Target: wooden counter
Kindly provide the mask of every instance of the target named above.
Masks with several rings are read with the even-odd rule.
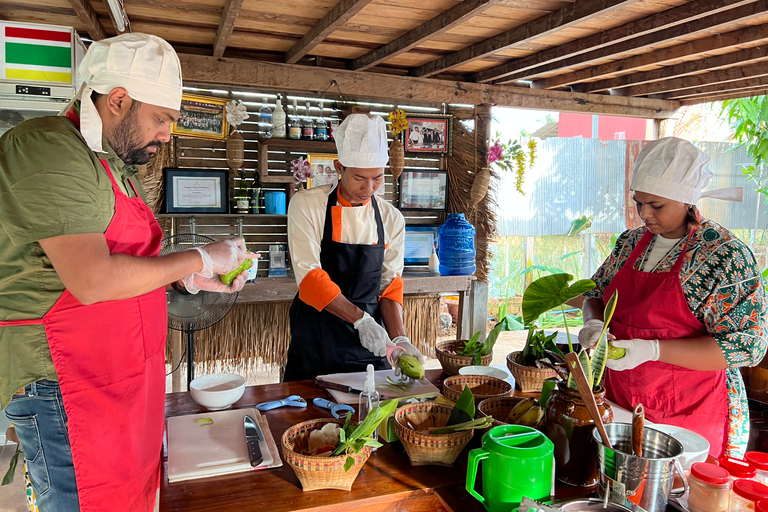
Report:
[[[468,450],[480,445],[480,436],[476,434],[457,460],[454,468],[431,466],[412,467],[401,443],[385,444],[370,457],[355,481],[351,491],[327,490],[303,492],[293,470],[286,465],[280,468],[169,484],[167,477],[167,459],[164,458],[160,502],[160,511],[219,512],[230,512],[246,510],[337,512],[363,509],[367,512],[392,511],[427,512],[483,512],[484,508],[464,490]],[[262,402],[284,398],[294,394],[302,396],[309,403],[306,409],[284,407],[264,413],[281,454],[280,441],[283,432],[291,425],[314,418],[329,417],[329,411],[315,406],[311,402],[314,397],[325,397],[325,393],[311,381],[297,382],[248,387],[243,397],[235,404],[235,408],[251,407]],[[205,411],[193,401],[188,393],[171,393],[166,397],[166,416],[174,416],[197,413]],[[596,489],[564,488],[557,489],[557,498],[584,494]],[[426,376],[439,387],[445,375],[439,370],[429,370]]]

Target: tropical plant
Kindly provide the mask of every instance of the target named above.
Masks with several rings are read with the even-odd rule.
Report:
[[[340,438],[339,443],[332,453],[332,456],[337,456],[343,454],[347,455],[344,468],[347,472],[354,464],[354,459],[348,454],[353,453],[358,453],[363,447],[368,446],[375,448],[381,447],[383,445],[371,436],[382,421],[392,415],[396,411],[398,403],[397,400],[387,400],[371,410],[370,412],[360,424],[353,428],[351,424],[351,419],[352,413],[348,413],[343,427],[340,431]]]
[[[516,189],[523,195],[525,195],[522,189],[523,182],[526,169],[532,167],[535,161],[537,145],[536,141],[532,138],[526,143],[528,150],[528,155],[523,148],[523,141],[522,137],[518,140],[510,140],[505,144],[500,141],[500,134],[498,131],[493,142],[488,148],[487,163],[492,164],[503,170],[516,173]]]

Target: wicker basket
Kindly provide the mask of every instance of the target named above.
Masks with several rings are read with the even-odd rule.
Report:
[[[507,366],[514,377],[518,388],[524,392],[541,392],[544,380],[559,376],[555,370],[548,368],[540,368],[521,365],[515,361],[520,351],[516,351],[507,355]]]
[[[434,465],[452,467],[456,459],[473,436],[473,430],[438,435],[428,433],[427,429],[434,426],[444,426],[447,422],[453,408],[449,405],[428,402],[403,405],[395,413],[395,430],[405,449],[413,466]]]
[[[295,425],[285,431],[281,440],[284,460],[294,471],[304,491],[309,491],[321,489],[336,489],[349,491],[362,467],[372,452],[371,447],[365,447],[357,454],[350,454],[355,460],[354,465],[347,471],[343,470],[347,456],[323,457],[303,455],[299,452],[307,450],[310,431],[321,428],[327,423],[337,423],[343,427],[344,420],[337,420],[330,417],[306,421]]]
[[[500,425],[507,425],[507,419],[511,410],[520,402],[526,399],[524,397],[508,396],[503,396],[499,397],[494,397],[482,400],[478,406],[478,411],[481,416],[488,416],[492,418],[493,422],[491,428]]]
[[[457,401],[463,391],[465,386],[469,386],[475,399],[476,403],[488,398],[494,397],[507,396],[513,391],[512,385],[505,381],[492,376],[482,375],[455,375],[445,379],[443,383],[443,395],[453,401]]]
[[[438,343],[435,350],[436,357],[442,366],[444,373],[451,375],[458,375],[459,369],[466,366],[470,366],[475,364],[472,356],[463,356],[452,353],[448,353],[447,351],[455,352],[464,348],[465,340],[452,340]],[[481,357],[481,365],[486,366],[490,366],[493,357],[492,353]]]

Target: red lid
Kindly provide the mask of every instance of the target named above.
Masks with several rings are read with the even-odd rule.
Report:
[[[756,477],[756,470],[750,463],[744,460],[730,457],[721,457],[719,461],[720,466],[726,469],[733,478],[742,479],[746,478],[747,479]]]
[[[746,453],[745,460],[751,464],[757,469],[765,471],[768,471],[768,453],[761,452],[757,451],[751,451]]]
[[[691,474],[701,481],[706,483],[715,484],[724,484],[730,482],[730,476],[727,470],[723,468],[710,463],[700,462],[698,463],[694,463],[691,467]]]
[[[759,482],[741,479],[733,482],[733,490],[737,495],[750,501],[755,502],[768,499],[768,486]]]
[[[758,502],[757,501],[755,508],[756,512],[768,512],[768,500],[762,500]]]

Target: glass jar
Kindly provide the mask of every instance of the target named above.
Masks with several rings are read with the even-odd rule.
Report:
[[[721,457],[718,462],[720,466],[724,468],[729,472],[732,481],[740,479],[754,480],[756,475],[756,470],[750,463],[745,460],[731,457]]]
[[[745,454],[745,460],[751,464],[756,470],[755,480],[768,485],[768,453],[756,451],[750,451]]]
[[[595,485],[598,481],[597,446],[592,434],[594,422],[578,391],[569,389],[565,381],[559,381],[548,402],[546,409],[545,434],[554,444],[556,478],[569,485],[587,487]],[[605,402],[605,389],[601,386],[593,393],[604,424],[613,422],[613,413],[609,404]]]
[[[741,479],[733,482],[733,486],[731,494],[729,512],[754,512],[756,509],[756,502],[768,499],[768,486],[752,480]]]
[[[731,482],[729,472],[721,467],[708,463],[694,463],[691,468],[690,476],[688,481],[689,485],[688,507],[691,512],[724,512],[728,511],[731,489]]]

